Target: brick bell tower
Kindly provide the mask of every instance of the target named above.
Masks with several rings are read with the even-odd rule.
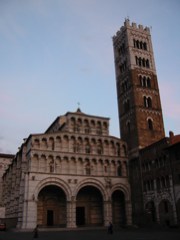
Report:
[[[121,136],[121,138],[128,143],[130,154],[132,156],[139,151],[138,150],[147,146],[165,137],[163,120],[161,104],[159,91],[156,71],[153,51],[150,30],[148,27],[144,27],[135,23],[130,24],[129,19],[126,19],[123,25],[113,38],[114,55],[116,76],[117,94],[119,117]]]

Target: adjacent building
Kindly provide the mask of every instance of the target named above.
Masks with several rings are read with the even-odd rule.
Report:
[[[3,184],[2,177],[8,167],[11,163],[14,157],[14,155],[10,154],[6,154],[0,153],[0,220],[5,218],[5,209],[2,199],[3,188],[2,186]]]

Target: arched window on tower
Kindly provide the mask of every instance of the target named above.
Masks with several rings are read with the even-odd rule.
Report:
[[[143,99],[144,101],[144,107],[147,107],[147,97],[145,95]]]
[[[140,41],[140,49],[143,49],[143,43],[144,42]]]
[[[148,123],[148,128],[149,130],[153,130],[153,123],[152,119],[149,118],[147,121]]]
[[[143,76],[139,75],[139,80],[140,86],[143,86],[142,77]]]
[[[130,121],[128,121],[126,125],[127,125],[127,131],[129,135],[130,133],[130,129],[131,131],[130,125]]]
[[[147,99],[148,106],[146,107],[151,108],[152,108],[152,100],[149,96]]]
[[[138,65],[138,58],[139,57],[135,56],[136,65]]]
[[[148,108],[152,108],[152,101],[151,97],[148,97],[144,96],[143,100],[144,98],[144,107]]]
[[[139,49],[139,40],[137,40],[136,43],[137,48]]]
[[[134,38],[133,41],[134,47],[136,47],[136,40]]]
[[[150,66],[148,58],[146,61],[146,67],[149,68]]]
[[[146,67],[146,61],[143,57],[142,62],[142,66],[145,67]]]
[[[146,84],[146,77],[144,75],[143,80],[143,85],[145,88]]]
[[[150,88],[151,88],[151,82],[149,77],[147,77],[147,87]]]
[[[147,50],[147,45],[145,41],[143,44],[144,51],[145,50]]]

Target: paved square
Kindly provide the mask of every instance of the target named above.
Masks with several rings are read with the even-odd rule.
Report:
[[[101,230],[95,229],[89,229],[87,230],[74,230],[70,231],[64,230],[59,230],[39,231],[39,235],[38,240],[179,240],[180,238],[180,229],[163,229],[159,230],[151,229],[124,229],[115,231],[112,235],[107,234],[107,230],[105,229],[99,229]],[[9,231],[5,232],[0,232],[0,240],[30,240],[34,239],[33,236],[33,232],[18,232]]]

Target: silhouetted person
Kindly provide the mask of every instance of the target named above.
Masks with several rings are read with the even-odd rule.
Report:
[[[34,234],[33,238],[38,238],[39,237],[38,230],[38,224],[34,230]]]
[[[113,226],[112,222],[109,222],[108,229],[108,234],[113,234]]]

